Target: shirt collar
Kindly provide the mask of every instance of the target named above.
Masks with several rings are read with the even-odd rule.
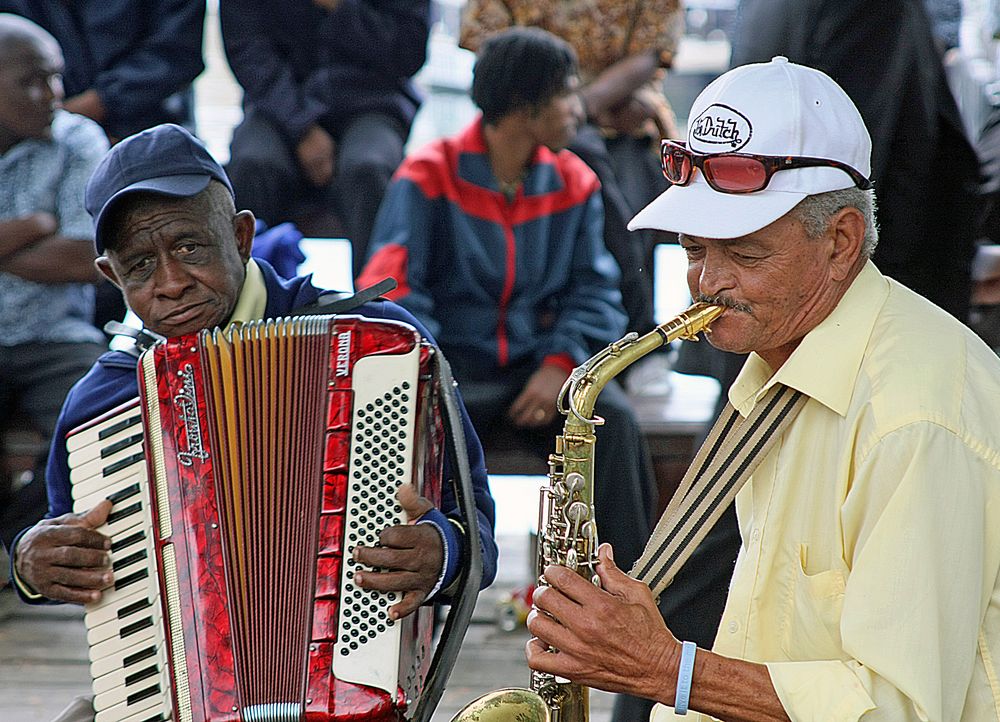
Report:
[[[252,258],[247,261],[245,279],[238,300],[228,324],[242,324],[263,318],[267,302],[267,291],[262,272],[256,262]]]
[[[773,373],[767,363],[756,353],[751,353],[729,392],[729,400],[742,416],[746,417],[771,386],[780,383],[803,392],[842,416],[847,412],[864,355],[877,317],[888,296],[890,282],[868,261],[833,311],[805,336],[777,373]]]

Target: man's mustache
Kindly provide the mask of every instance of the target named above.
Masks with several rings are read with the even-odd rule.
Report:
[[[718,295],[698,294],[697,301],[709,304],[716,305],[731,309],[752,315],[753,313],[752,307],[748,305],[722,295]]]

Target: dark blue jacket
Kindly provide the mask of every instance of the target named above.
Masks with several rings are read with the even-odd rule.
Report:
[[[112,351],[101,356],[92,368],[71,390],[64,404],[53,438],[46,475],[49,504],[48,519],[73,511],[65,437],[70,430],[139,395],[135,357],[122,351]],[[482,587],[492,582],[496,569],[497,549],[493,538],[494,504],[489,491],[482,448],[463,406],[462,410],[469,461],[475,488],[476,505],[478,509],[484,572]],[[264,318],[275,318],[314,302],[322,292],[312,285],[310,276],[283,279],[264,261],[257,259],[267,290],[267,302]],[[369,317],[403,321],[412,325],[426,338],[431,338],[424,327],[409,313],[394,303],[386,301],[374,301],[350,312]],[[450,552],[458,542],[451,524],[435,525],[451,534],[449,548],[450,569],[443,586],[449,585],[458,569],[458,556]],[[450,483],[443,484],[442,511],[450,517],[460,519]],[[450,470],[446,464],[446,478]]]
[[[220,16],[224,46],[231,69],[244,90],[244,103],[274,121],[292,143],[296,143],[308,127],[318,121],[329,129],[364,112],[380,112],[396,118],[408,129],[419,106],[421,96],[410,79],[425,63],[430,22],[430,0],[343,0],[332,13],[321,8],[311,0],[288,0],[277,4],[270,0],[220,0]]]
[[[28,18],[45,28],[59,41],[65,58],[64,83],[66,97],[72,97],[89,89],[95,89],[109,112],[103,126],[111,136],[119,138],[163,122],[186,123],[192,119],[190,84],[204,69],[202,50],[205,10],[205,0],[74,0],[67,2],[48,0],[0,0],[0,12],[11,12]]]

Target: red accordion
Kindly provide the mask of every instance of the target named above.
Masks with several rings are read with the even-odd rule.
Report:
[[[138,363],[142,418],[133,402],[73,432],[68,439],[75,509],[88,508],[107,495],[115,502],[104,532],[112,536],[116,586],[86,612],[98,719],[261,722],[408,719],[425,682],[430,660],[432,613],[429,607],[396,622],[386,612],[400,595],[364,591],[351,581],[359,566],[350,556],[356,544],[375,545],[383,528],[407,521],[394,495],[400,484],[413,482],[420,493],[439,504],[444,432],[437,399],[441,386],[429,372],[434,351],[407,324],[348,316],[310,316],[266,321],[169,340],[145,352]]]

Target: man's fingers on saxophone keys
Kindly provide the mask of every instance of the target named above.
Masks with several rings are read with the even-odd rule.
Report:
[[[589,580],[565,567],[556,565],[550,565],[544,569],[544,576],[549,586],[557,590],[568,599],[578,604],[589,604],[601,597],[602,591]]]
[[[535,590],[532,600],[534,609],[532,611],[539,611],[558,620],[571,619],[572,615],[581,612],[580,606],[567,597],[561,590],[553,586],[546,587],[542,586]]]
[[[564,674],[566,670],[562,668],[566,659],[566,655],[560,655],[552,649],[549,644],[536,637],[529,640],[525,648],[526,659],[529,667],[538,671],[556,674]]]
[[[536,594],[536,606],[529,614],[527,620],[527,628],[532,635],[546,644],[574,655],[586,644],[580,639],[577,628],[581,612],[577,606],[564,598],[559,603],[549,606],[555,606],[556,610],[544,609],[537,605],[537,591]],[[547,592],[551,601],[553,596],[553,592],[550,588]]]

